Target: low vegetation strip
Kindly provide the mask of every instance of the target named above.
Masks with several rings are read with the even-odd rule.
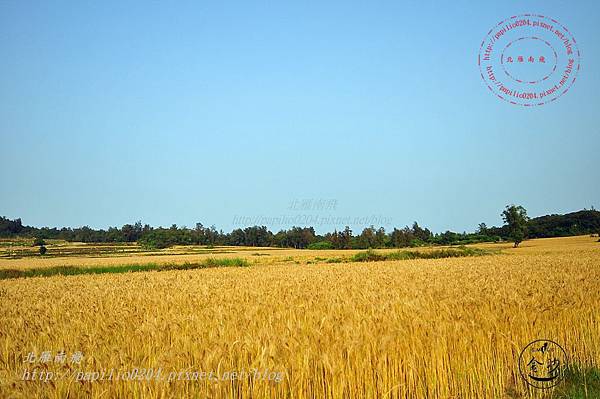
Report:
[[[245,267],[250,265],[247,260],[240,258],[225,258],[221,259],[209,258],[201,262],[195,263],[173,264],[157,264],[153,263],[133,265],[109,266],[87,267],[65,266],[59,266],[47,268],[25,269],[10,269],[0,270],[0,280],[4,279],[8,279],[32,277],[47,277],[55,275],[70,275],[93,274],[118,273],[152,271],[181,270],[185,270],[222,267]]]
[[[349,258],[349,262],[370,262],[396,260],[425,259],[435,259],[459,257],[480,256],[493,254],[498,252],[477,248],[468,248],[463,246],[455,248],[446,248],[427,251],[399,251],[388,253],[380,253],[370,250],[359,252]]]
[[[566,370],[564,381],[562,381],[555,389],[554,396],[558,399],[571,399],[600,398],[600,369],[595,367],[589,368],[581,366],[575,365]]]

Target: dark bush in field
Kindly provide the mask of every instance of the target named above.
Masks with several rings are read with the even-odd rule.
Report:
[[[331,242],[327,241],[320,241],[318,242],[313,243],[309,245],[308,244],[308,249],[315,250],[322,250],[333,249],[333,245]]]

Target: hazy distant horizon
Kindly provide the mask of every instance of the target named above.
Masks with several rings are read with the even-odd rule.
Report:
[[[321,235],[335,230],[340,231],[347,225],[351,228],[354,234],[359,234],[364,229],[372,226],[376,228],[383,227],[389,233],[395,228],[401,229],[407,226],[411,227],[414,222],[418,222],[421,228],[429,228],[434,234],[449,231],[460,233],[465,232],[469,233],[477,230],[477,225],[470,229],[460,230],[450,228],[443,230],[435,230],[417,220],[412,221],[396,225],[392,224],[388,226],[382,224],[362,225],[358,225],[346,224],[340,228],[336,225],[328,224],[297,224],[285,225],[280,223],[272,224],[265,223],[249,224],[234,224],[230,229],[226,229],[220,226],[200,221],[187,224],[176,224],[180,228],[185,227],[194,229],[197,223],[201,223],[206,228],[214,226],[217,231],[221,231],[228,233],[237,228],[243,229],[247,227],[260,226],[266,226],[271,232],[275,233],[281,230],[287,230],[291,227],[313,227],[316,233]],[[88,224],[73,226],[59,225],[61,226],[46,226],[31,224],[20,218],[24,226],[39,228],[69,228],[74,229],[84,227],[89,227],[95,230],[107,230],[112,227],[120,228],[124,225],[128,224],[132,225],[140,221],[143,226],[147,224],[154,228],[170,228],[174,223],[162,225],[154,225],[143,220],[131,221],[115,225],[107,226],[95,226]],[[565,212],[554,212],[538,215],[529,215],[530,219],[543,216],[561,214],[567,214],[585,210],[596,210],[595,207],[582,207],[582,208]],[[501,216],[498,223],[489,223],[482,221],[489,227],[500,227],[504,225]],[[10,217],[0,214],[2,216],[12,220],[19,219],[19,217]],[[330,216],[324,215],[324,219]]]

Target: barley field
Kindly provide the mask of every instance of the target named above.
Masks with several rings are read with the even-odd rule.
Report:
[[[0,397],[19,398],[215,397],[220,398],[523,398],[595,397],[594,381],[586,379],[600,368],[600,244],[598,238],[583,237],[531,240],[514,249],[507,244],[479,245],[497,251],[486,256],[368,262],[328,262],[333,257],[350,256],[353,251],[325,251],[216,248],[201,254],[199,249],[177,248],[170,253],[145,253],[137,251],[89,256],[84,254],[44,258],[0,258],[0,268],[41,268],[59,265],[120,265],[143,262],[181,262],[210,257],[244,257],[251,266],[237,267],[5,279],[0,281]],[[556,387],[543,390],[530,387],[521,377],[518,366],[520,352],[535,339],[549,339],[560,344],[567,353],[571,373]]]

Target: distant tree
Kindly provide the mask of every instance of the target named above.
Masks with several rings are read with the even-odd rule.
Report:
[[[237,246],[241,246],[245,245],[246,239],[245,235],[243,230],[238,228],[232,231],[229,236],[229,244],[232,245]]]
[[[477,233],[483,235],[487,235],[488,231],[488,229],[486,223],[483,223],[483,222],[478,225]]]
[[[373,248],[377,247],[376,242],[376,231],[373,225],[369,227],[364,229],[363,229],[362,233],[357,237],[357,248]]]
[[[509,236],[514,242],[515,249],[523,240],[527,235],[527,227],[528,217],[525,208],[521,206],[511,205],[507,205],[505,210],[502,213],[503,220],[508,227],[509,232]]]
[[[243,230],[243,245],[250,246],[270,246],[272,242],[272,233],[264,226],[251,226],[253,227],[248,227]]]
[[[378,248],[383,248],[388,246],[388,237],[385,232],[385,229],[381,226],[377,231],[375,235],[375,241],[376,245],[374,245]]]
[[[420,227],[416,221],[413,223],[412,232],[414,238],[423,242],[426,242],[430,240],[432,236],[432,234],[430,230],[426,228],[424,229]]]
[[[34,242],[32,246],[43,246],[44,239],[53,240],[79,241],[87,243],[136,242],[143,246],[153,248],[164,248],[176,245],[206,245],[211,247],[221,245],[268,246],[298,248],[306,248],[314,243],[326,242],[329,244],[317,244],[338,249],[404,247],[432,244],[439,245],[464,245],[481,242],[508,240],[514,240],[516,247],[525,238],[563,237],[577,235],[600,235],[600,212],[593,208],[565,214],[552,214],[529,219],[522,207],[511,205],[502,213],[506,223],[500,227],[479,224],[477,231],[473,233],[458,233],[450,231],[433,234],[429,229],[419,226],[417,222],[403,228],[393,228],[388,234],[383,227],[376,230],[374,226],[368,227],[354,237],[349,227],[340,232],[336,230],[318,236],[312,227],[293,227],[288,230],[281,230],[275,234],[262,225],[236,229],[230,233],[225,233],[214,226],[206,227],[201,223],[196,223],[195,228],[174,225],[164,228],[160,227],[156,228],[138,221],[133,224],[126,224],[121,227],[110,227],[106,230],[100,229],[96,230],[86,226],[71,228],[34,227],[23,225],[21,219],[10,220],[0,215],[0,238],[21,237]]]
[[[338,249],[340,249],[339,235],[336,229],[333,229],[335,230],[331,233],[327,233],[325,236],[325,239],[331,243],[333,248]]]
[[[412,230],[407,226],[402,229],[398,229],[394,228],[394,229],[390,235],[390,242],[393,247],[408,247],[415,238]]]
[[[39,251],[40,255],[44,255],[47,251],[47,249],[45,246],[46,244],[44,240],[41,236],[39,236],[34,239],[33,246],[39,246]]]
[[[305,248],[315,241],[316,234],[313,227],[298,227],[294,226],[289,230],[284,230],[279,233],[272,241],[277,243],[277,245],[285,247],[301,248]]]
[[[20,217],[19,219],[11,220],[4,217],[0,217],[0,237],[8,237],[16,235],[22,233],[24,230]]]
[[[351,247],[352,235],[352,231],[349,226],[345,226],[344,230],[343,231],[338,233],[339,237],[339,244],[341,249],[350,249]]]
[[[172,231],[165,229],[159,227],[159,228],[153,230],[146,233],[138,240],[138,244],[145,248],[156,249],[160,249],[167,248],[174,245],[171,234],[172,234]]]

